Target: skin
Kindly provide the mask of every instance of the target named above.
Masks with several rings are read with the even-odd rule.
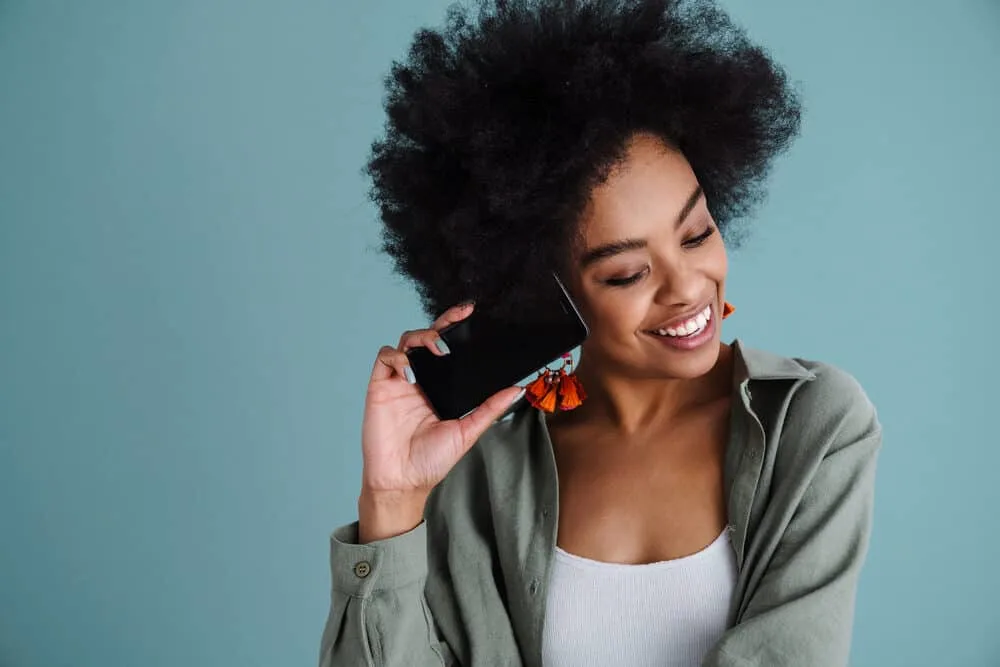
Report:
[[[564,279],[592,332],[583,347],[578,374],[589,396],[581,407],[547,418],[558,470],[559,510],[558,546],[572,553],[605,562],[642,563],[667,560],[695,553],[716,539],[726,524],[722,474],[730,406],[732,354],[715,325],[711,338],[695,350],[678,350],[665,345],[649,331],[710,304],[716,326],[721,320],[727,264],[725,248],[693,171],[683,155],[653,136],[638,134],[629,143],[623,159],[604,182],[594,189],[580,223],[578,239]],[[519,393],[517,388],[504,389],[462,420],[439,421],[416,387],[406,380],[406,349],[422,345],[437,353],[438,330],[472,313],[472,306],[453,307],[428,329],[403,333],[398,345],[380,350],[368,389],[362,435],[364,467],[359,507],[359,539],[362,543],[402,534],[420,523],[427,495]],[[628,285],[608,284],[633,276],[637,278]]]
[[[716,539],[727,523],[721,475],[728,432],[732,362],[731,349],[720,341],[720,327],[715,326],[711,339],[695,350],[674,350],[648,331],[711,304],[716,324],[723,306],[727,261],[725,248],[690,165],[682,155],[652,136],[640,135],[633,140],[622,163],[604,184],[595,189],[581,224],[580,237],[569,286],[592,331],[582,350],[579,374],[589,399],[574,411],[554,415],[548,422],[559,474],[560,498],[558,545],[566,551],[599,561],[641,563],[672,559],[699,551]],[[586,262],[596,248],[621,245],[628,239],[636,246]],[[626,286],[608,283],[632,276],[639,278]]]

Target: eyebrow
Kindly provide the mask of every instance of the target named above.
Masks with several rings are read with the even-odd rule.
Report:
[[[596,262],[626,252],[647,247],[648,243],[645,239],[636,239],[623,239],[600,245],[585,252],[581,259],[581,267],[586,267]],[[680,226],[687,218],[702,197],[703,193],[703,188],[699,185],[689,197],[679,214],[675,222],[675,227]]]

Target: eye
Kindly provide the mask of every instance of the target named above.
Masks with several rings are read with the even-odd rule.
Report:
[[[618,278],[610,278],[603,281],[606,285],[614,287],[624,287],[633,284],[642,278],[648,272],[648,267],[640,271],[629,276]]]
[[[695,248],[700,246],[715,233],[715,228],[710,224],[705,231],[698,235],[683,242],[682,246],[686,248]]]

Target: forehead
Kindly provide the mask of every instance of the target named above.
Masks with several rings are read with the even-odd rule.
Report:
[[[657,138],[647,135],[640,135],[631,141],[620,164],[616,165],[605,182],[597,186],[592,192],[581,223],[580,234],[587,247],[624,238],[648,238],[658,233],[671,232],[677,217],[698,185],[697,179],[690,165],[681,153]]]

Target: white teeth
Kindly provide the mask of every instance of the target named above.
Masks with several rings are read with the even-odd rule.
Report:
[[[711,318],[711,306],[707,306],[704,310],[688,320],[674,327],[670,327],[665,329],[659,329],[654,331],[657,335],[674,337],[689,336],[702,332]]]

